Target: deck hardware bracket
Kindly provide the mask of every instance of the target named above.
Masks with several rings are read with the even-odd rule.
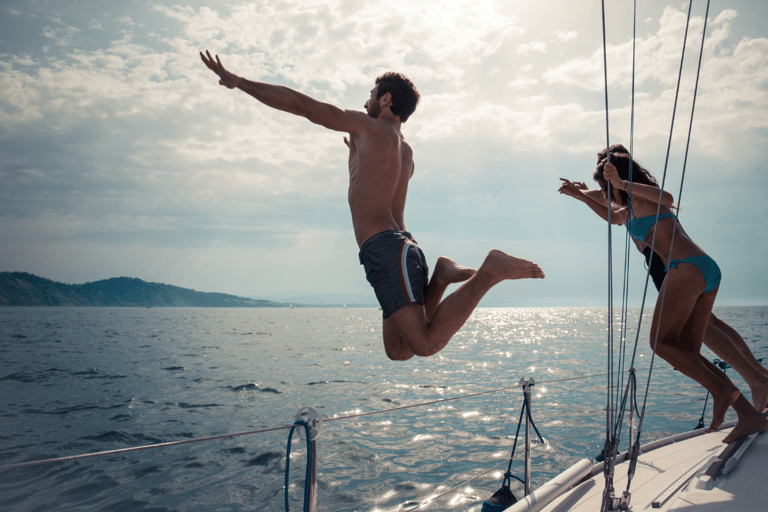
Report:
[[[302,407],[297,413],[295,419],[296,421],[303,420],[307,422],[310,430],[310,441],[315,441],[320,434],[323,422],[321,415],[312,407]],[[305,431],[302,429],[296,429],[303,440],[305,440]],[[306,419],[301,417],[306,414]]]
[[[610,505],[609,510],[629,510],[630,501],[631,497],[631,493],[623,492],[620,498],[611,497],[609,505]]]

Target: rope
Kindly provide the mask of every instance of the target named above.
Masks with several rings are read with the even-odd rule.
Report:
[[[442,493],[432,497],[426,501],[412,508],[404,510],[407,512],[411,512],[427,505],[433,502],[446,495],[451,493],[469,483],[483,476],[497,468],[507,462],[507,460],[505,460],[471,478],[447,490]]]
[[[511,470],[512,462],[514,457],[522,423],[523,415],[525,413],[528,420],[539,437],[541,443],[544,443],[544,439],[539,432],[532,418],[530,410],[529,397],[525,394],[518,422],[515,439],[509,461],[509,465],[506,473],[505,474],[505,479],[503,485],[507,483],[511,474]]]
[[[285,502],[285,511],[289,512],[289,501],[288,497],[291,442],[294,431],[297,426],[303,426],[305,430],[305,436],[307,443],[307,461],[305,475],[304,506],[303,511],[309,512],[312,456],[310,429],[308,423],[302,420],[297,420],[290,429],[288,437],[287,446],[285,480],[284,494]]]
[[[425,502],[420,504],[415,507],[407,510],[409,512],[427,505],[432,502],[452,492],[457,489],[497,468],[508,461],[508,468],[504,475],[504,479],[501,488],[508,487],[512,477],[511,468],[522,424],[523,414],[526,414],[527,418],[538,436],[543,445],[545,442],[534,422],[530,411],[529,394],[524,392],[524,396],[523,403],[518,421],[515,438],[510,457],[506,460],[501,462],[466,481],[436,496],[432,497]],[[522,482],[516,475],[515,478]]]

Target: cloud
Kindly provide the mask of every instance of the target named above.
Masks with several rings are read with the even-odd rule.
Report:
[[[546,49],[546,44],[542,42],[532,42],[530,43],[525,43],[517,46],[516,52],[523,55],[527,55],[531,53],[545,53]]]
[[[574,40],[578,37],[578,32],[572,30],[567,32],[559,30],[555,30],[555,35],[558,40],[562,42],[568,42]]]
[[[435,64],[448,65],[455,72],[460,66],[450,64],[481,59],[498,50],[507,35],[518,32],[513,20],[499,14],[492,2],[453,2],[449,9],[435,2],[382,2],[372,5],[355,2],[325,1],[308,5],[303,2],[284,0],[276,2],[255,2],[236,4],[225,14],[204,7],[197,11],[189,7],[156,7],[160,12],[183,23],[186,39],[210,46],[213,52],[232,54],[232,60],[246,54],[247,60],[233,61],[238,67],[256,78],[280,76],[302,88],[322,86],[338,93],[351,84],[366,84],[370,81],[369,70],[396,68],[405,72]],[[390,16],[382,18],[380,12],[385,9]],[[412,20],[419,20],[418,29]]]
[[[172,123],[156,143],[187,162],[243,162],[254,157],[269,165],[292,161],[310,167],[323,160],[339,164],[338,140],[320,130],[308,131],[304,120],[290,119],[248,101],[239,94],[216,88],[214,79],[194,56],[203,47],[221,53],[226,66],[249,78],[285,82],[328,102],[344,103],[349,92],[366,90],[375,75],[387,69],[401,69],[418,83],[426,83],[424,104],[434,104],[446,95],[459,94],[474,77],[466,74],[473,66],[483,73],[483,62],[502,50],[507,38],[523,33],[512,18],[500,14],[494,2],[453,1],[449,7],[433,2],[371,4],[330,0],[311,4],[289,0],[238,3],[219,9],[156,5],[153,11],[179,24],[180,31],[153,41],[139,35],[132,16],[118,17],[127,29],[99,49],[80,47],[73,38],[79,31],[56,20],[56,26],[70,35],[68,51],[54,59],[32,58],[3,65],[0,81],[6,92],[0,103],[0,123],[20,129],[43,120],[57,130],[72,130],[84,123],[98,123],[106,119],[120,119],[129,124]],[[519,87],[535,84],[535,78],[513,78],[495,66],[496,81]],[[477,110],[490,108],[468,98],[458,119],[475,116]],[[526,51],[543,52],[544,43],[531,43]],[[454,133],[452,121],[435,133]],[[392,14],[385,19],[378,14],[383,7]],[[167,47],[158,51],[158,41]],[[354,100],[363,103],[363,95]]]
[[[533,55],[546,53],[547,44],[535,41],[503,45],[524,32],[514,19],[500,14],[493,2],[453,2],[450,9],[436,2],[370,4],[329,0],[310,5],[298,1],[238,2],[221,8],[154,5],[153,12],[178,24],[178,31],[154,39],[139,35],[131,16],[119,16],[128,29],[98,49],[77,45],[79,30],[54,17],[48,25],[66,36],[73,47],[55,58],[25,55],[0,63],[0,122],[7,129],[45,133],[111,126],[115,136],[124,133],[133,153],[126,157],[148,168],[165,152],[196,171],[213,175],[210,167],[233,166],[232,177],[253,173],[251,182],[265,189],[283,190],[308,169],[344,166],[340,136],[307,126],[306,121],[266,109],[237,92],[222,90],[196,57],[197,50],[210,46],[232,70],[249,77],[287,83],[334,104],[361,103],[373,76],[388,68],[402,69],[423,86],[423,104],[405,129],[417,140],[449,138],[464,132],[481,137],[510,137],[517,146],[542,149],[558,141],[566,147],[583,148],[583,134],[599,129],[601,110],[588,111],[578,91],[591,93],[603,90],[601,49],[551,66]],[[765,40],[745,40],[731,46],[730,25],[735,12],[723,11],[711,23],[705,64],[699,106],[707,120],[697,133],[716,140],[708,148],[721,150],[729,139],[715,127],[734,124],[746,109],[764,113],[767,101],[758,83],[767,74]],[[670,118],[670,89],[676,78],[684,13],[669,7],[662,14],[656,31],[638,40],[638,109],[654,134]],[[609,46],[611,82],[625,88],[631,81],[630,40]],[[511,52],[532,60],[501,67],[494,55]],[[615,117],[627,119],[626,96],[614,95],[611,102]],[[749,115],[738,130],[762,130],[766,116]],[[261,173],[253,162],[281,170],[276,177]],[[576,32],[555,31],[560,42],[576,39]],[[152,140],[128,134],[138,127],[156,137]],[[691,33],[700,30],[703,19],[693,18]],[[376,13],[383,7],[392,13],[385,19]],[[484,84],[483,73],[494,79]],[[314,190],[329,190],[318,183]]]
[[[80,29],[66,24],[59,18],[52,18],[51,20],[55,25],[51,27],[44,27],[42,31],[42,36],[52,41],[56,45],[62,47],[68,47],[72,45],[76,37],[81,31]]]
[[[676,84],[682,49],[682,37],[685,30],[686,14],[668,6],[661,15],[657,31],[644,37],[639,37],[636,42],[636,62],[634,79],[636,84],[641,86],[647,83],[657,83],[667,86]],[[603,48],[599,47],[594,49],[590,55],[576,57],[550,68],[543,76],[548,82],[566,84],[597,92],[604,88],[603,71]],[[607,45],[607,62],[609,83],[626,87],[632,84],[632,51],[633,43],[631,39]],[[687,46],[688,51],[697,53],[703,27],[703,18],[693,17],[691,21]],[[719,16],[714,23],[715,27],[726,22],[728,17]],[[727,32],[727,28],[720,26]]]
[[[144,277],[186,284],[152,274],[152,257],[180,277],[186,268],[201,276],[206,268],[228,268],[227,254],[236,254],[238,272],[246,273],[253,260],[280,285],[308,253],[332,255],[321,266],[344,254],[354,281],[359,278],[346,198],[346,150],[341,135],[265,107],[242,92],[223,89],[196,54],[206,48],[220,55],[226,67],[248,78],[286,85],[341,107],[361,109],[375,76],[392,68],[405,73],[421,88],[422,104],[402,130],[416,151],[416,171],[407,213],[425,243],[472,261],[483,258],[476,245],[455,243],[471,231],[487,245],[498,239],[521,247],[548,236],[558,214],[562,210],[553,184],[559,171],[594,165],[593,155],[604,135],[602,52],[589,20],[574,23],[569,8],[550,19],[536,3],[520,9],[505,2],[458,0],[451,1],[271,0],[126,4],[108,11],[71,6],[55,13],[17,9],[14,31],[31,34],[29,45],[16,36],[0,43],[0,232],[17,246],[15,261],[24,262],[24,251],[35,251],[42,266],[49,248],[88,274],[87,252],[99,254],[101,274],[80,280],[131,274],[130,261],[140,260]],[[765,146],[768,40],[734,36],[735,11],[725,10],[710,19],[694,128],[697,153],[755,155]],[[685,19],[681,11],[670,8],[653,16],[638,41],[636,144],[654,169],[669,126]],[[622,139],[629,130],[630,42],[624,32],[609,47],[612,136]],[[690,111],[692,69],[686,66],[679,116]],[[694,62],[703,19],[693,19],[687,57]],[[734,170],[756,182],[754,166]],[[539,254],[546,254],[554,242],[544,242]],[[312,267],[301,275],[312,280]]]
[[[694,140],[698,150],[720,155],[733,146],[750,147],[764,140],[768,106],[768,96],[765,85],[768,81],[768,38],[732,40],[731,23],[736,15],[735,11],[725,10],[709,21],[695,115],[697,119]],[[685,27],[685,13],[667,6],[660,19],[657,31],[637,39],[637,60],[635,77],[638,138],[650,137],[660,142],[665,126],[669,126],[682,54],[682,37]],[[621,120],[616,125],[629,126],[629,89],[632,83],[632,40],[608,45],[609,96],[613,116]],[[602,47],[588,56],[580,56],[549,68],[544,74],[545,82],[597,92],[604,88],[603,77]],[[686,60],[678,103],[679,115],[690,115],[704,18],[694,16],[691,21],[686,49]],[[677,133],[678,140],[686,134],[684,126],[680,125]],[[749,132],[746,141],[742,136]]]

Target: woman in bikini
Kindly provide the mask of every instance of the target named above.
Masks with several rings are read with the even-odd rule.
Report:
[[[727,409],[732,406],[738,415],[738,424],[723,441],[727,443],[741,437],[768,429],[768,420],[756,410],[724,373],[699,353],[721,279],[719,267],[685,232],[677,221],[671,194],[661,190],[652,175],[615,146],[610,154],[610,163],[606,157],[600,161],[593,176],[603,192],[604,202],[592,197],[581,187],[565,179],[559,191],[582,201],[603,219],[609,220],[605,201],[611,201],[610,223],[626,226],[629,233],[634,239],[648,246],[654,243],[654,250],[663,258],[667,273],[660,290],[650,330],[650,344],[655,353],[681,372],[707,389],[713,397],[713,418],[709,430],[717,430],[722,423]],[[630,164],[632,173],[630,182]]]

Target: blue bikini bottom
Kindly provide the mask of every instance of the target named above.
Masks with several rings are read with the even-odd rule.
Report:
[[[719,268],[715,261],[710,257],[706,255],[700,255],[687,258],[671,260],[666,268],[667,272],[671,268],[677,268],[679,263],[688,263],[697,267],[705,279],[706,287],[704,293],[714,290],[719,286],[721,279],[721,273]]]

